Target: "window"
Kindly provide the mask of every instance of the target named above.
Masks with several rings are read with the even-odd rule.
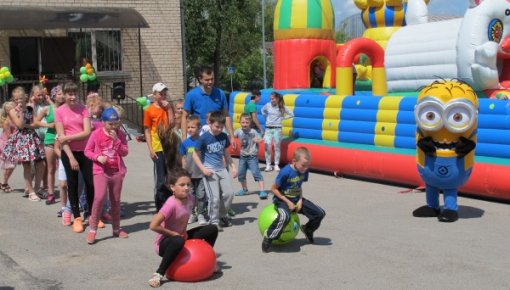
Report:
[[[72,31],[68,32],[69,37],[73,38],[77,45],[77,63],[79,63],[79,59],[83,57],[87,57],[91,59],[95,68],[99,72],[115,72],[122,71],[122,57],[121,34],[121,30],[95,30],[93,31]]]

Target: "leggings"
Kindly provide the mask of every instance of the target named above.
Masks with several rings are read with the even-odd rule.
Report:
[[[177,256],[180,252],[184,246],[185,241],[183,237],[179,236],[175,236],[169,237],[167,236],[161,240],[159,247],[159,256],[163,257],[159,267],[156,272],[164,276],[166,271],[173,261]],[[217,238],[218,234],[218,228],[214,225],[207,225],[205,226],[197,227],[187,231],[188,239],[203,239],[213,247]]]
[[[68,186],[68,195],[71,206],[71,210],[73,214],[74,218],[80,217],[79,204],[79,193],[78,189],[79,177],[79,172],[81,172],[83,176],[85,184],[86,195],[88,206],[89,211],[92,209],[94,197],[93,175],[92,172],[92,161],[86,157],[82,151],[73,151],[74,158],[76,159],[79,165],[79,171],[72,170],[70,163],[69,157],[65,153],[61,155],[61,159],[66,173]]]

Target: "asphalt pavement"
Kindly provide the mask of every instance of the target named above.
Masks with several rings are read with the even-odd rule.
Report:
[[[305,196],[325,209],[327,213],[322,225],[315,235],[315,244],[309,244],[301,232],[291,244],[275,248],[271,253],[261,253],[262,239],[257,227],[257,217],[262,208],[270,203],[270,199],[260,201],[256,193],[234,199],[233,207],[237,214],[233,219],[233,226],[220,233],[215,248],[223,273],[203,282],[193,283],[165,282],[160,289],[417,289],[510,289],[510,210],[509,204],[459,197],[460,219],[452,224],[439,223],[435,218],[413,218],[411,212],[426,202],[423,192],[400,193],[404,187],[338,177],[325,173],[313,173],[303,187]],[[47,205],[42,202],[32,202],[22,197],[23,183],[21,165],[16,170],[9,184],[16,190],[11,193],[0,192],[0,289],[149,289],[147,282],[161,260],[153,251],[154,233],[149,230],[149,223],[154,213],[152,163],[148,155],[146,144],[129,141],[130,154],[125,159],[128,169],[122,194],[122,205],[125,215],[120,224],[130,234],[128,239],[111,238],[111,225],[98,231],[96,244],[88,245],[85,240],[86,232],[79,234],[62,225],[56,214],[61,204]],[[274,172],[263,173],[268,189],[275,177]],[[249,188],[254,191],[257,187],[248,173]],[[234,190],[241,189],[236,180]],[[307,218],[300,216],[303,223]]]

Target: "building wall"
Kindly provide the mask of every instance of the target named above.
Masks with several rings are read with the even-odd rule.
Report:
[[[183,76],[180,13],[180,0],[145,0],[141,1],[131,0],[89,0],[85,1],[77,0],[18,0],[14,5],[25,6],[52,6],[63,7],[67,6],[92,7],[123,7],[136,9],[145,19],[151,28],[141,28],[142,79],[142,91],[144,95],[151,94],[152,84],[161,81],[168,85],[171,97],[175,99],[182,98],[184,93]],[[113,81],[126,81],[126,93],[133,98],[140,96],[140,71],[139,60],[138,29],[122,29],[123,72],[123,76],[100,76],[99,80],[103,83],[109,83]],[[14,36],[66,36],[66,30],[16,30],[4,31],[0,30],[0,65],[9,65],[9,37]],[[1,1],[0,6],[12,6],[12,1]]]

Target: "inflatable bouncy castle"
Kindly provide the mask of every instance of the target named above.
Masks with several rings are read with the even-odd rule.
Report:
[[[275,17],[274,89],[263,90],[258,110],[269,101],[269,94],[274,90],[284,95],[285,105],[294,112],[294,118],[283,121],[283,133],[287,137],[282,147],[282,160],[290,160],[295,147],[306,146],[312,153],[312,168],[339,174],[416,186],[424,186],[416,167],[416,140],[417,124],[414,113],[420,89],[439,79],[458,79],[475,89],[478,97],[478,116],[477,141],[470,179],[459,190],[464,193],[510,201],[510,195],[505,180],[510,174],[510,102],[504,98],[510,95],[510,30],[502,29],[510,26],[510,2],[506,0],[472,0],[464,18],[427,23],[426,0],[355,0],[368,31],[362,38],[351,40],[344,44],[335,44],[332,36],[334,21],[330,0],[279,0],[276,6]],[[371,65],[371,91],[360,91],[354,77],[353,68],[361,54],[369,58]],[[233,92],[230,97],[230,110],[235,128],[246,103],[250,101],[250,94],[245,92]],[[317,86],[317,76],[322,76],[322,86]],[[259,110],[258,120],[264,125],[264,120]]]

